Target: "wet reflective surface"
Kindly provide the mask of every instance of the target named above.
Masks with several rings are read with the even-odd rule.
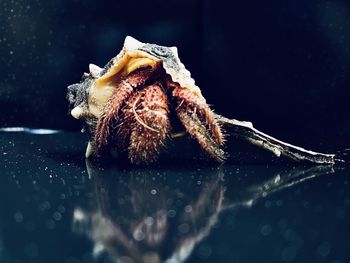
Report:
[[[195,148],[185,142],[177,152],[168,152],[160,163],[151,167],[131,167],[126,164],[98,163],[94,161],[85,161],[83,157],[86,139],[82,134],[74,133],[43,134],[39,134],[0,132],[0,163],[1,167],[0,184],[0,262],[62,262],[66,263],[89,262],[256,262],[317,262],[344,263],[350,260],[348,249],[350,241],[350,198],[349,171],[347,167],[313,166],[251,163],[247,164],[230,162],[220,167],[189,157],[198,154]]]

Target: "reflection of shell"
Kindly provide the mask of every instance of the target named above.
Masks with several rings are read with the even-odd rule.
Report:
[[[88,127],[97,122],[91,119],[97,120],[101,115],[104,107],[114,90],[117,81],[132,71],[146,65],[154,67],[156,64],[161,63],[166,72],[171,78],[175,82],[179,83],[182,87],[190,89],[195,93],[200,94],[200,89],[196,86],[194,81],[191,77],[190,72],[186,69],[179,59],[176,47],[166,47],[153,44],[142,43],[131,37],[127,36],[125,40],[123,48],[117,56],[111,59],[103,69],[93,64],[89,66],[90,73],[84,73],[80,83],[68,86],[68,99],[72,108],[71,115],[76,118],[85,120],[89,130],[95,127]]]

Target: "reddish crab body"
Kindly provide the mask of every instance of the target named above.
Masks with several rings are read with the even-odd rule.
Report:
[[[73,117],[83,120],[86,130],[90,136],[86,156],[97,155],[101,156],[109,150],[127,151],[130,161],[136,164],[149,163],[155,161],[171,136],[172,132],[172,123],[171,119],[172,111],[186,130],[210,156],[220,162],[224,160],[225,154],[221,148],[224,143],[222,130],[201,92],[178,57],[176,48],[142,43],[128,36],[121,52],[106,65],[103,69],[90,64],[90,73],[85,73],[81,82],[68,87],[68,99],[72,108],[71,113]]]

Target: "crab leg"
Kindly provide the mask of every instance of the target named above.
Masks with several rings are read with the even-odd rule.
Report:
[[[203,149],[211,156],[219,162],[223,162],[225,159],[225,153],[220,147],[213,139],[209,133],[205,126],[200,120],[195,112],[190,112],[183,108],[177,108],[177,114],[180,120],[185,127],[187,131],[192,137],[196,139]]]
[[[158,83],[145,87],[145,88],[132,95],[128,101],[125,109],[123,109],[124,119],[119,131],[119,135],[129,136],[128,154],[132,163],[140,164],[143,163],[149,163],[156,160],[161,149],[164,145],[170,130],[168,99],[164,91],[159,83]]]
[[[196,139],[203,149],[211,155],[212,157],[220,162],[224,161],[225,157],[225,153],[220,147],[224,141],[221,128],[216,121],[214,114],[206,103],[204,98],[196,95],[187,89],[179,87],[176,87],[173,91],[173,95],[177,103],[176,112],[180,120],[185,127],[187,131],[192,137]],[[209,128],[207,130],[206,124]]]
[[[224,141],[224,137],[222,133],[222,130],[216,119],[214,114],[207,104],[205,100],[202,96],[195,94],[188,89],[178,86],[173,89],[173,96],[180,102],[179,107],[183,106],[193,111],[195,111],[200,119],[203,120],[208,127],[215,142],[220,145],[223,145]]]
[[[117,120],[120,109],[125,102],[130,96],[133,92],[135,88],[142,86],[149,78],[151,74],[151,68],[142,68],[144,69],[137,70],[131,73],[124,79],[119,83],[111,97],[104,108],[103,114],[99,120],[97,125],[94,139],[94,143],[98,151],[99,152],[107,146],[110,135],[112,124]]]

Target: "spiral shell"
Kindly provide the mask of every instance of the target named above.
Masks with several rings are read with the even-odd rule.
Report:
[[[127,35],[122,49],[117,56],[113,57],[102,69],[94,64],[89,64],[89,73],[84,73],[79,83],[68,86],[67,98],[70,104],[70,113],[74,118],[82,120],[84,124],[84,131],[88,131],[90,138],[93,134],[97,123],[103,112],[105,106],[115,89],[118,81],[133,71],[141,67],[148,66],[154,67],[160,63],[173,82],[178,83],[181,87],[190,89],[192,92],[201,96],[201,92],[198,86],[195,85],[195,82],[190,73],[179,59],[176,47],[170,47],[160,46],[155,44],[143,43]],[[88,145],[87,154],[91,151],[91,145]]]

